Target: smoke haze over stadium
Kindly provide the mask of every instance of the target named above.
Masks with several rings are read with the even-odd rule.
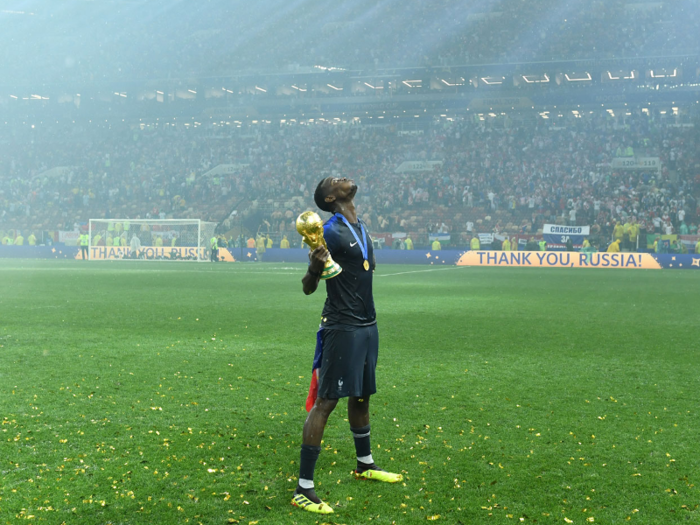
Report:
[[[700,461],[695,446],[698,434],[697,278],[700,268],[700,1],[691,0],[0,0],[0,524],[266,524],[301,522],[303,514],[289,505],[293,492],[315,487],[341,523],[605,523],[664,525],[697,522]],[[340,367],[330,384],[355,397],[346,418],[320,416],[302,437],[306,395],[324,386],[324,337],[318,319],[350,354],[372,347],[352,378]],[[317,209],[315,187],[329,177],[318,196],[342,215],[328,221],[327,247],[342,269],[325,270],[323,246],[311,255],[295,226],[299,214]],[[354,379],[373,377],[378,329],[377,397],[354,388]],[[367,478],[383,478],[395,484],[360,483],[347,475],[353,465]],[[315,288],[330,273],[340,279]]]

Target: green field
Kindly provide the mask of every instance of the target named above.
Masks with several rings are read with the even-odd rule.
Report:
[[[325,520],[289,505],[296,482],[304,407],[324,289],[307,298],[301,291],[302,265],[23,261],[2,260],[0,270],[0,523],[132,524],[421,523],[634,523],[641,524],[700,523],[700,480],[700,373],[698,273],[677,271],[579,270],[384,266],[374,275],[380,334],[379,391],[371,403],[373,457],[381,467],[405,473],[405,484],[394,486],[356,480],[349,474],[355,463],[354,447],[342,403],[330,419],[316,473],[317,493],[336,509]]]

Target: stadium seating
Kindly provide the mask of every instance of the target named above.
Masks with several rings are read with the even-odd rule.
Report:
[[[21,136],[0,146],[0,230],[71,230],[91,218],[110,217],[199,218],[225,224],[223,230],[268,231],[275,240],[293,231],[295,215],[314,206],[312,197],[316,182],[327,175],[338,174],[354,178],[362,189],[358,197],[362,216],[373,232],[412,231],[423,239],[441,229],[451,232],[463,246],[472,232],[496,232],[526,236],[535,235],[545,222],[570,224],[572,207],[578,224],[597,224],[609,234],[614,221],[630,215],[651,223],[654,216],[667,216],[676,232],[680,229],[679,210],[687,227],[697,223],[697,197],[700,187],[700,150],[695,129],[676,126],[673,118],[637,111],[613,117],[609,112],[552,115],[556,122],[527,115],[453,119],[437,118],[418,133],[402,134],[393,126],[377,127],[349,123],[263,124],[236,127],[167,125],[155,126],[72,126],[70,132],[56,125],[34,130],[33,143]],[[614,159],[631,154],[660,159],[662,170],[623,170],[612,167]],[[403,162],[433,161],[430,170],[396,172]],[[226,173],[216,175],[216,166],[234,166]]]

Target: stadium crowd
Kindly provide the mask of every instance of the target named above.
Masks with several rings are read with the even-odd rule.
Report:
[[[544,223],[590,225],[603,243],[613,238],[616,225],[636,220],[640,230],[655,234],[697,232],[700,167],[699,137],[696,129],[674,125],[674,121],[636,111],[614,117],[604,112],[541,119],[533,114],[434,120],[427,126],[405,132],[396,126],[368,126],[357,123],[334,123],[230,126],[184,126],[74,125],[68,129],[49,125],[33,131],[31,142],[22,132],[0,143],[0,231],[28,236],[31,232],[75,229],[91,218],[199,218],[222,224],[220,232],[242,224],[249,230],[271,235],[275,242],[295,230],[294,221],[299,212],[313,207],[313,192],[318,179],[332,175],[353,177],[363,189],[358,196],[362,218],[374,233],[411,232],[425,244],[430,233],[452,233],[453,244],[466,245],[473,234],[486,232],[529,237],[537,235]],[[646,171],[612,169],[614,157],[659,157],[663,169]],[[402,171],[402,162],[433,161],[424,171]],[[228,167],[223,173],[208,173],[220,164]]]
[[[691,0],[631,3],[624,0],[581,2],[570,0],[492,0],[475,4],[458,0],[404,0],[398,9],[396,2],[338,1],[330,11],[326,2],[316,1],[297,3],[270,2],[269,9],[261,10],[257,3],[225,2],[175,3],[165,9],[155,3],[126,3],[115,8],[112,3],[81,3],[70,5],[36,5],[36,12],[4,10],[0,15],[0,31],[8,35],[31,32],[38,37],[24,42],[33,59],[30,65],[9,47],[1,51],[0,72],[8,78],[26,74],[29,66],[42,81],[179,78],[195,75],[230,75],[241,71],[286,70],[319,65],[353,69],[492,63],[696,54],[700,46],[700,23]],[[103,25],[87,23],[96,18],[107,20]],[[53,27],[72,28],[58,34]]]

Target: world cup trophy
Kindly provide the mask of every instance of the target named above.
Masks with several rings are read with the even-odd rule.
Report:
[[[303,238],[304,242],[310,247],[312,251],[319,246],[324,246],[327,250],[327,246],[323,234],[323,222],[320,216],[316,213],[312,211],[306,211],[299,215],[296,221],[296,228],[298,232]],[[333,278],[342,272],[342,268],[333,260],[329,253],[328,258],[325,263],[325,265],[320,277],[321,281]]]

